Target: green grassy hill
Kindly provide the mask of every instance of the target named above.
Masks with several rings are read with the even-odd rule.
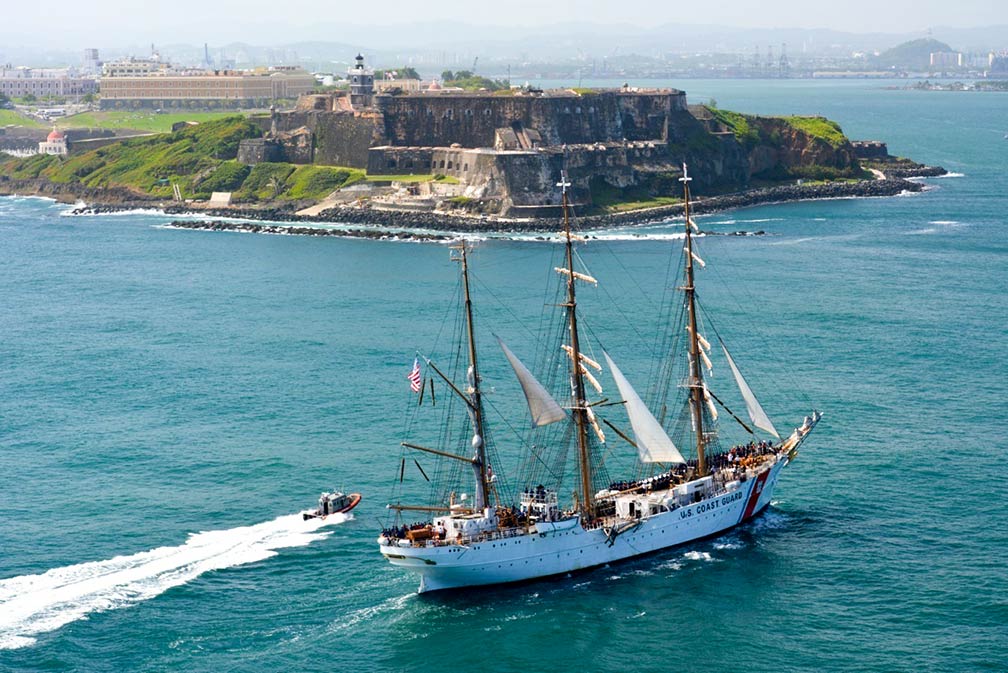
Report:
[[[213,191],[232,191],[237,201],[284,200],[319,200],[337,188],[364,178],[364,171],[349,168],[282,164],[260,164],[252,168],[234,161],[241,139],[260,137],[261,130],[243,117],[230,116],[162,135],[128,140],[64,159],[55,156],[41,155],[0,163],[0,172],[16,179],[44,178],[57,183],[77,183],[86,187],[124,187],[143,194],[167,198],[172,197],[172,185],[177,184],[185,198],[206,199]]]
[[[880,54],[876,60],[878,66],[884,68],[894,68],[927,69],[930,64],[930,53],[935,52],[950,52],[955,51],[947,44],[931,38],[923,38],[900,44]]]

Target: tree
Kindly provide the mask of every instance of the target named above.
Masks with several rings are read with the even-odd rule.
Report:
[[[454,72],[450,70],[446,70],[441,73],[441,79],[446,82],[449,81],[454,80],[455,78]]]
[[[83,96],[82,101],[86,103],[93,103],[95,100],[95,95],[92,93],[88,93]]]
[[[27,103],[35,102],[37,97],[33,94],[31,94],[30,93],[23,96],[22,100]]]
[[[376,80],[382,80],[387,79],[387,75],[391,73],[392,79],[421,79],[419,73],[412,67],[405,66],[398,68],[385,70],[379,69],[375,70],[374,75]]]
[[[10,101],[9,97],[6,95],[2,93],[0,93],[0,107],[3,107],[7,105]]]

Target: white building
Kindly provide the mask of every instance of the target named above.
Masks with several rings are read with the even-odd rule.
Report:
[[[66,156],[68,151],[65,135],[60,131],[54,127],[52,131],[48,134],[46,141],[39,142],[39,153],[60,156]]]

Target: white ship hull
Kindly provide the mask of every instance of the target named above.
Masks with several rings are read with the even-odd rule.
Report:
[[[536,522],[527,533],[523,528],[511,536],[495,536],[463,545],[443,542],[411,543],[405,540],[379,539],[381,553],[394,565],[421,575],[419,592],[529,580],[589,568],[646,554],[722,533],[752,518],[769,504],[780,472],[789,461],[786,455],[781,455],[774,463],[755,476],[729,490],[695,503],[624,522],[622,532],[614,536],[605,526],[585,530],[576,517],[552,523]]]

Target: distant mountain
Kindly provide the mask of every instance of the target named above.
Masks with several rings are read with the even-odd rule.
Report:
[[[930,54],[936,52],[950,52],[954,51],[948,44],[929,38],[909,41],[896,46],[880,54],[876,60],[879,66],[883,68],[904,68],[917,70],[927,68],[930,64]]]

